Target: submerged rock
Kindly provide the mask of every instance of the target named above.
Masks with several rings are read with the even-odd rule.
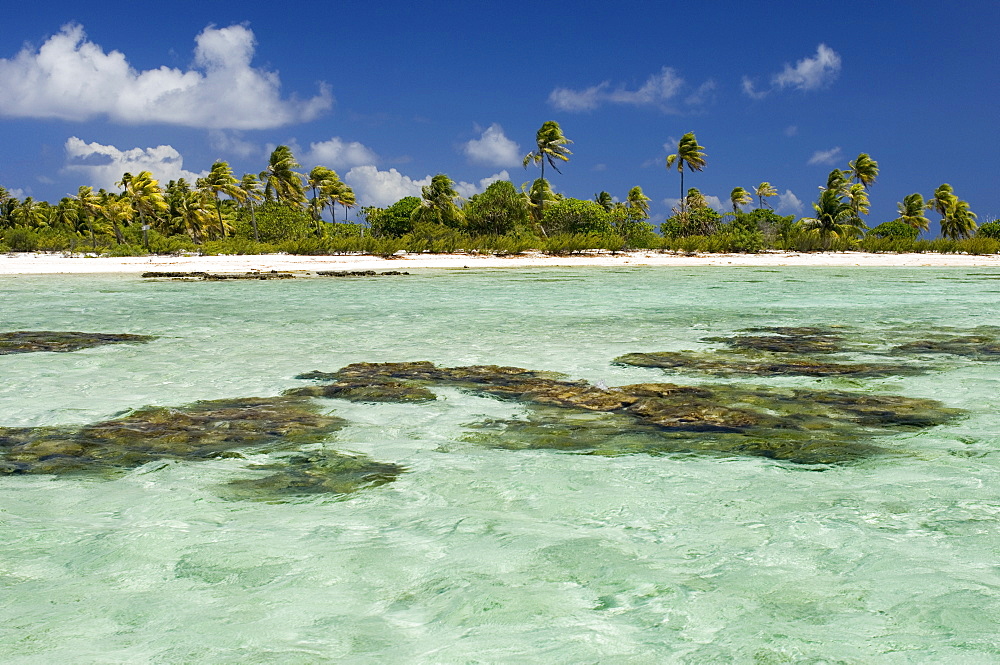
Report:
[[[338,382],[332,384],[295,388],[285,391],[285,395],[335,398],[358,402],[382,402],[405,403],[434,401],[437,395],[425,387],[404,382],[387,380],[376,382]]]
[[[344,425],[345,420],[320,413],[309,400],[295,397],[276,397],[202,401],[183,407],[144,407],[119,418],[79,427],[0,428],[0,473],[53,474],[116,474],[154,461],[166,459],[193,461],[222,458],[241,459],[247,454],[271,453],[320,442]],[[283,481],[281,495],[293,493],[296,486],[309,493],[324,491],[345,492],[372,484],[376,479],[365,474],[376,474],[384,483],[402,471],[401,467],[373,462],[364,458],[322,453],[295,456],[265,467],[299,479]],[[267,491],[270,481],[259,479],[263,498],[273,498]]]
[[[741,332],[756,332],[769,333],[762,335],[738,335],[705,338],[705,341],[722,342],[735,349],[800,354],[825,354],[841,352],[845,349],[843,338],[838,332],[825,328],[802,326],[800,327],[762,327],[745,329]]]
[[[166,278],[193,281],[191,280],[212,281],[237,280],[258,280],[287,279],[294,278],[295,274],[273,270],[267,272],[251,271],[243,273],[210,273],[202,271],[181,272],[161,271],[151,271],[142,273],[142,278]]]
[[[220,493],[228,499],[274,501],[313,494],[349,494],[366,487],[375,487],[392,481],[406,469],[398,465],[374,461],[364,456],[322,451],[314,454],[302,454],[284,458],[275,463],[251,465],[247,468],[252,471],[276,471],[269,474],[229,481]]]
[[[69,352],[108,344],[129,343],[144,343],[157,339],[153,336],[128,334],[73,332],[66,331],[15,331],[0,333],[0,355],[36,352]]]
[[[375,387],[390,381],[453,386],[475,393],[519,401],[539,410],[554,406],[575,414],[571,428],[564,423],[569,416],[563,416],[556,428],[551,417],[539,427],[530,420],[503,424],[505,434],[530,433],[519,442],[508,447],[545,447],[613,453],[695,450],[729,454],[756,455],[804,463],[830,463],[848,461],[879,450],[864,440],[904,428],[921,427],[944,423],[962,413],[931,400],[843,392],[719,385],[691,387],[664,383],[646,383],[607,388],[516,367],[476,366],[444,368],[425,361],[406,363],[355,363],[333,373],[314,372],[303,377]],[[593,423],[615,423],[616,437],[591,436]],[[630,441],[636,434],[658,443],[612,445],[612,441]]]
[[[965,335],[936,339],[919,340],[895,346],[891,352],[895,354],[944,354],[961,356],[977,360],[992,361],[1000,361],[1000,338],[990,335]]]
[[[742,375],[757,376],[807,376],[820,377],[843,376],[870,378],[922,374],[925,370],[920,367],[898,363],[845,363],[825,362],[795,357],[780,356],[773,354],[761,354],[754,356],[744,354],[717,352],[684,352],[655,352],[626,354],[615,359],[614,364],[659,368],[666,370],[691,371],[722,376]]]
[[[362,270],[352,271],[342,270],[340,271],[316,271],[316,276],[337,277],[364,277],[387,276],[398,276],[409,275],[409,272],[397,271],[386,271],[379,273],[373,270]]]

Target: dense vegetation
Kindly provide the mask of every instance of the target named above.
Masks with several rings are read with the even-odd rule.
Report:
[[[385,208],[361,207],[359,223],[347,222],[348,211],[358,205],[353,190],[332,170],[321,165],[304,174],[288,146],[277,146],[262,173],[235,177],[226,161],[215,162],[206,176],[191,184],[182,179],[161,186],[150,171],[123,174],[116,193],[85,186],[54,204],[27,197],[20,201],[0,186],[0,251],[63,251],[125,255],[192,252],[206,254],[270,253],[317,254],[367,253],[386,256],[401,252],[470,252],[510,254],[531,250],[560,254],[597,250],[649,249],[688,252],[757,252],[767,249],[810,251],[858,249],[879,252],[1000,252],[1000,226],[994,221],[977,228],[976,216],[947,183],[939,186],[928,200],[914,192],[898,203],[899,217],[870,228],[864,220],[869,211],[869,193],[879,174],[878,164],[867,153],[830,173],[808,218],[776,215],[768,201],[779,193],[768,181],[750,190],[736,186],[730,194],[731,212],[715,211],[697,188],[684,189],[684,173],[706,169],[708,155],[692,133],[685,134],[665,165],[680,174],[680,197],[673,213],[656,228],[649,221],[649,199],[637,185],[619,199],[604,190],[589,201],[562,196],[545,177],[546,164],[558,173],[572,153],[558,123],[549,120],[536,132],[536,148],[525,156],[523,166],[540,165],[540,177],[519,189],[506,180],[492,183],[485,191],[463,200],[446,174],[435,175],[420,197],[408,196]],[[920,240],[919,233],[928,230],[930,209],[940,216],[941,238]],[[344,208],[343,222],[336,221],[338,207]]]

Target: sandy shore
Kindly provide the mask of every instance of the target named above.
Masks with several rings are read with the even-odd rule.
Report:
[[[227,273],[258,271],[385,270],[540,267],[623,266],[759,266],[763,267],[792,266],[931,267],[1000,267],[1000,255],[979,256],[952,254],[874,254],[855,252],[823,253],[768,252],[760,254],[705,254],[689,256],[651,252],[634,252],[615,255],[603,254],[558,257],[534,254],[505,257],[466,255],[407,255],[389,259],[370,256],[306,256],[284,255],[198,256],[167,256],[110,258],[31,253],[0,255],[0,275],[59,274],[132,274],[150,271],[197,271]]]

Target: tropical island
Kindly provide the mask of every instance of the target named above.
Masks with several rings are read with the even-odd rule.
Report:
[[[731,212],[714,210],[696,187],[685,188],[685,175],[707,168],[707,152],[691,131],[680,139],[675,153],[666,157],[666,168],[679,174],[680,193],[671,215],[656,226],[650,218],[649,197],[637,185],[620,198],[603,190],[587,201],[557,193],[545,172],[571,160],[570,142],[556,121],[546,121],[536,133],[535,148],[524,157],[524,167],[540,166],[539,178],[519,188],[506,179],[493,182],[482,192],[463,200],[446,174],[435,175],[420,197],[407,196],[386,207],[360,207],[353,222],[347,216],[358,204],[353,190],[331,169],[320,165],[303,174],[290,147],[276,146],[262,172],[237,178],[226,161],[215,162],[206,176],[191,184],[182,178],[162,185],[152,172],[123,173],[117,193],[85,186],[54,204],[28,197],[21,201],[0,186],[0,252],[51,252],[117,257],[160,255],[250,255],[345,256],[393,257],[402,254],[470,254],[482,256],[515,256],[530,252],[550,256],[643,251],[685,255],[778,252],[845,252],[991,255],[1000,253],[1000,221],[977,224],[977,216],[948,183],[925,196],[916,191],[897,203],[898,218],[877,223],[866,219],[870,209],[869,196],[879,174],[878,162],[865,153],[827,175],[809,217],[779,216],[767,202],[779,192],[767,181],[749,189],[736,185],[730,194]],[[940,237],[919,238],[930,226],[929,211],[939,216]]]

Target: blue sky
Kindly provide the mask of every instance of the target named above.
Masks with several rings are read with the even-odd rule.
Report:
[[[143,11],[117,2],[28,3],[7,14],[0,37],[0,184],[16,194],[55,202],[86,184],[111,188],[122,172],[149,169],[159,178],[196,177],[217,160],[228,160],[236,174],[261,171],[273,146],[289,143],[306,171],[317,163],[333,168],[354,188],[361,203],[383,205],[415,192],[436,173],[447,173],[467,196],[499,177],[520,185],[537,177],[537,168],[522,169],[521,162],[542,122],[556,119],[573,142],[571,161],[549,179],[566,196],[590,198],[603,189],[621,199],[636,184],[653,199],[654,221],[662,221],[679,192],[679,176],[663,162],[683,133],[693,130],[709,156],[705,171],[686,175],[686,183],[725,203],[732,188],[770,181],[782,195],[774,204],[783,212],[807,215],[828,172],[865,151],[880,163],[881,174],[871,193],[870,226],[894,218],[896,202],[915,190],[929,197],[937,185],[948,181],[984,222],[1000,215],[997,203],[1000,99],[1000,3],[993,0],[886,2],[532,2],[478,3],[346,2],[246,3],[181,1]]]

